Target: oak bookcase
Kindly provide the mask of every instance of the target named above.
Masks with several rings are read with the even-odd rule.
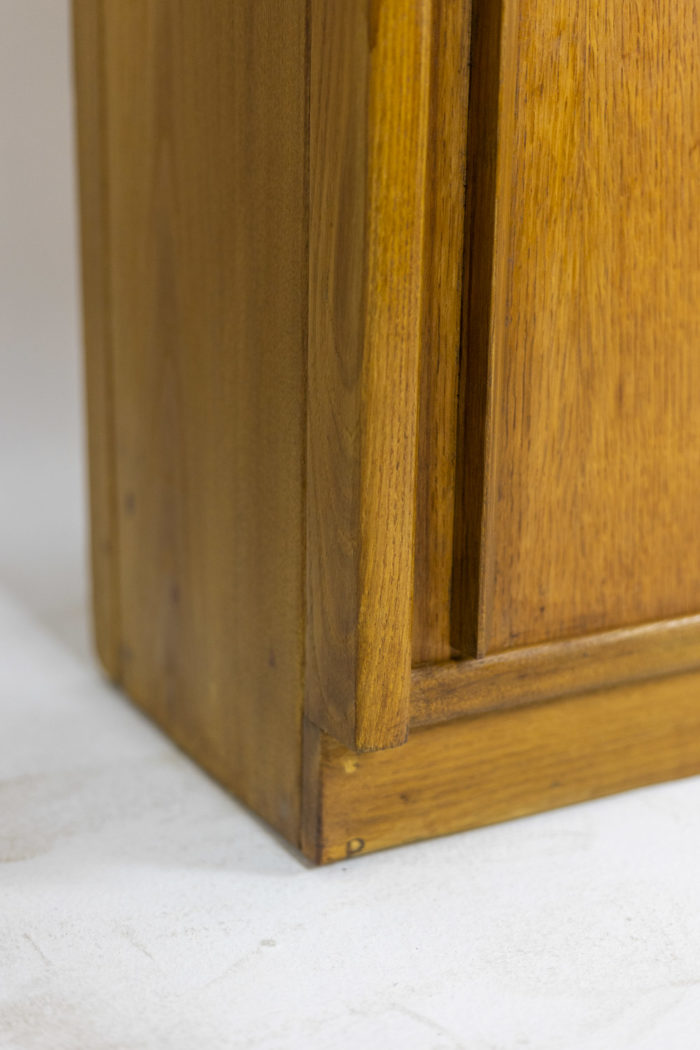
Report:
[[[98,651],[108,674],[192,756],[313,860],[322,862],[525,814],[700,770],[700,24],[698,0],[233,0],[74,0],[95,622]]]

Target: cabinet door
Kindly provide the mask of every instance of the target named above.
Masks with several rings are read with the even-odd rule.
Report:
[[[399,79],[387,114],[400,126],[420,86],[426,93],[426,148],[418,330],[394,325],[379,345],[362,344],[361,369],[375,375],[378,354],[397,368],[382,397],[360,397],[358,415],[335,413],[337,433],[348,418],[358,420],[358,529],[311,534],[309,592],[319,619],[325,607],[318,580],[336,592],[336,608],[360,609],[360,635],[348,631],[352,666],[372,666],[372,675],[331,678],[309,660],[305,752],[319,779],[307,792],[305,843],[315,857],[327,859],[496,821],[698,771],[700,767],[700,564],[696,541],[700,491],[700,30],[698,0],[584,0],[475,0],[459,34],[439,42],[435,27],[457,16],[457,3],[433,0],[429,33],[434,60],[426,81],[415,73]],[[384,567],[380,583],[349,607],[318,551],[332,549],[334,537],[353,537],[344,547],[361,582],[363,563]],[[373,419],[392,437],[368,473],[362,435]],[[417,358],[415,398],[402,380]],[[380,221],[372,232],[386,251],[392,245]],[[417,3],[378,6],[379,11],[417,11]],[[415,273],[397,263],[392,272],[410,283]],[[306,644],[324,639],[311,621]],[[459,59],[458,37],[467,46],[468,64]],[[413,559],[406,568],[407,537],[413,537]],[[399,317],[410,298],[393,300]],[[469,77],[467,120],[460,128]]]
[[[501,27],[499,95],[475,113],[471,175],[477,206],[489,212],[489,229],[473,228],[469,262],[474,273],[466,313],[459,521],[457,541],[453,640],[465,655],[478,655],[693,613],[700,609],[700,557],[696,556],[700,485],[700,40],[697,0],[648,4],[638,2],[569,4],[562,0],[523,0],[505,5]],[[485,171],[479,151],[479,119],[498,121],[498,147],[495,168]]]
[[[346,545],[354,602],[346,601],[349,588],[335,593],[336,610],[320,588],[330,592],[328,544],[310,532],[310,714],[317,723],[347,744],[367,749],[401,742],[409,725],[700,667],[700,558],[695,554],[700,487],[700,33],[697,0],[571,4],[561,0],[386,5],[377,27],[379,46],[369,51],[364,313],[356,361],[356,490],[334,500],[356,543]],[[313,360],[327,364],[331,330],[345,368],[348,364],[347,299],[338,306],[349,238],[326,261],[333,279],[323,307],[335,312],[316,346],[317,318],[311,298],[310,448],[315,456],[323,438],[312,422],[340,434],[344,417],[338,405],[314,417]],[[311,112],[311,246],[315,230],[328,242],[329,223],[314,198],[314,156],[328,180],[328,141],[318,129],[338,126],[349,96],[338,87],[338,67],[312,48],[312,97],[329,99],[327,80],[339,91],[333,125],[327,113]],[[327,512],[331,472],[310,461],[311,483],[322,476],[326,538],[339,531]],[[398,25],[413,24],[412,47],[381,50]],[[411,172],[413,226],[390,157],[401,157],[401,178]],[[338,638],[355,673],[335,677]],[[415,147],[386,156],[371,136]],[[373,285],[371,252],[382,260],[389,278]],[[328,291],[328,275],[315,270],[311,252],[311,287]],[[372,170],[391,194],[373,198]],[[340,164],[335,192],[348,204]],[[403,221],[404,241],[396,240],[392,216]],[[414,235],[418,254],[399,254]],[[382,337],[376,344],[366,337],[374,324]]]
[[[636,2],[569,4],[562,0],[507,0],[500,6],[476,1],[469,124],[466,267],[454,493],[445,488],[444,513],[456,506],[449,643],[463,660],[429,680],[454,683],[432,712],[435,717],[476,707],[520,702],[696,666],[700,663],[698,519],[700,496],[700,43],[697,0],[649,5]],[[426,623],[416,620],[414,659],[431,657],[420,646]],[[418,499],[417,522],[426,522],[432,510]],[[425,719],[432,714],[428,700],[413,705]]]

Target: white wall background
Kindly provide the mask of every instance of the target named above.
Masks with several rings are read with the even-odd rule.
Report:
[[[697,780],[668,785],[489,829],[367,857],[323,870],[311,870],[176,751],[99,677],[86,644],[84,499],[67,4],[62,0],[0,0],[0,1050],[358,1050],[694,1050],[700,1029],[700,787]]]
[[[65,0],[0,0],[0,530],[0,581],[38,614],[50,618],[59,605],[62,615],[51,622],[63,634],[76,626],[65,623],[65,609],[77,610],[83,606],[83,430],[77,287],[75,191],[68,6]]]

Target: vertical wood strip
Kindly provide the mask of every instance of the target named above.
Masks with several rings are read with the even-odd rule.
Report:
[[[313,863],[320,864],[322,860],[321,854],[322,832],[321,826],[322,810],[322,731],[306,717],[303,722],[303,748],[301,798],[301,813],[299,843],[300,849]]]
[[[433,9],[430,104],[425,252],[416,500],[416,522],[412,656],[414,665],[448,660],[452,654],[450,637],[455,495],[456,422],[459,369],[463,262],[471,0],[434,0]]]
[[[453,648],[464,657],[483,655],[489,583],[486,573],[492,516],[485,511],[492,500],[491,433],[494,391],[492,346],[505,319],[503,267],[507,265],[502,243],[497,242],[497,215],[506,207],[509,191],[504,154],[512,149],[513,116],[503,104],[512,98],[517,16],[515,0],[473,0],[471,79],[468,122],[466,223],[463,314],[457,453],[453,584],[451,614]]]
[[[109,295],[109,242],[107,225],[106,130],[102,4],[96,0],[73,0],[72,8],[78,159],[80,190],[83,329],[86,392],[87,396],[87,438],[89,479],[93,625],[96,647],[103,666],[113,679],[119,677],[119,630],[118,549],[114,433],[114,416]]]
[[[310,42],[309,257],[309,323],[307,453],[307,597],[306,704],[308,717],[349,747],[354,746],[357,685],[357,627],[359,611],[360,431],[361,382],[363,343],[364,266],[367,133],[368,32],[365,7],[350,0],[339,0],[332,4],[311,0]]]
[[[368,192],[366,225],[365,332],[362,376],[361,541],[358,652],[359,675],[356,738],[358,749],[370,749],[404,743],[407,734],[410,687],[418,384],[421,338],[421,305],[431,33],[431,0],[376,0],[371,8],[370,47]]]
[[[313,0],[311,26],[309,389],[308,446],[308,592],[307,705],[310,718],[348,746],[366,750],[397,745],[406,739],[410,682],[418,370],[421,336],[421,299],[432,0],[372,0],[368,7],[353,0]]]

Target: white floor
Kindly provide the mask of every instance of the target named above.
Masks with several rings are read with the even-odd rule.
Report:
[[[66,9],[64,0],[0,0],[0,1049],[5,1050],[316,1050],[453,1050],[693,1050],[700,1042],[700,780],[667,785],[511,824],[367,857],[323,870],[311,870],[180,754],[98,675],[87,639],[84,511]]]

